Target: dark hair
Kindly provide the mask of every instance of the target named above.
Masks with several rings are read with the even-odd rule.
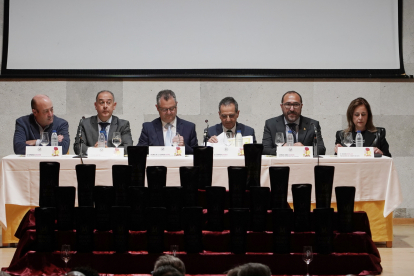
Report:
[[[180,273],[185,274],[186,272],[185,266],[181,259],[178,258],[171,255],[161,255],[157,260],[154,265],[154,270],[157,270],[159,267],[168,265],[173,267],[177,269]]]
[[[96,96],[96,102],[98,99],[99,94],[106,92],[110,93],[112,95],[114,103],[115,101],[115,97],[113,93],[111,91],[107,90],[101,90],[103,91],[99,91]]]
[[[183,274],[175,268],[173,266],[169,265],[165,265],[157,268],[152,274],[152,276],[184,276],[184,274]]]
[[[235,111],[237,114],[238,110],[238,104],[236,100],[232,97],[227,97],[223,98],[220,102],[218,107],[220,112],[220,108],[222,105],[227,106],[231,104],[234,104],[235,106]]]
[[[161,97],[165,99],[164,100],[168,101],[170,98],[171,97],[173,98],[175,102],[177,102],[175,93],[171,90],[162,90],[157,94],[156,98],[156,102],[158,106],[159,105]]]
[[[355,125],[353,121],[353,117],[354,111],[357,107],[363,105],[367,108],[368,116],[366,125],[366,129],[372,132],[376,132],[377,131],[374,125],[373,124],[373,118],[370,106],[368,102],[364,99],[364,98],[360,97],[358,98],[353,100],[349,105],[347,111],[347,115],[348,127],[343,131],[348,132],[356,131],[355,130]]]
[[[271,272],[270,268],[266,265],[258,263],[248,263],[239,267],[239,271],[237,275],[240,276],[271,276]]]
[[[71,272],[79,272],[85,275],[86,276],[99,276],[99,273],[95,270],[90,267],[86,267],[88,266],[84,267],[76,267],[71,270]]]
[[[302,101],[302,97],[298,92],[294,91],[287,91],[287,92],[283,94],[281,101],[282,104],[285,96],[285,95],[295,93],[300,97],[300,103],[304,103]]]

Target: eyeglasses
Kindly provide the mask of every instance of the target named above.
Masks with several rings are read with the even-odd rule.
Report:
[[[227,114],[229,115],[225,114],[220,114],[220,117],[223,119],[229,118],[232,119],[237,115],[235,114]]]
[[[286,109],[290,109],[293,105],[294,109],[298,109],[301,105],[300,103],[283,103],[283,105]]]
[[[158,110],[164,113],[166,113],[168,111],[172,112],[178,107],[176,106],[169,108],[158,108]]]
[[[106,101],[101,100],[97,102],[99,103],[98,104],[102,106],[106,104],[107,106],[108,104],[108,106],[112,104],[112,100],[109,100],[105,102]]]

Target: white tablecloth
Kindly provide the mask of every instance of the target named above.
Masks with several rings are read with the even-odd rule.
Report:
[[[401,189],[397,173],[392,159],[387,157],[370,159],[342,159],[335,157],[325,156],[319,160],[319,164],[335,166],[334,186],[356,186],[356,201],[385,201],[385,206],[383,212],[384,217],[388,216],[402,201]],[[11,204],[25,206],[38,206],[39,190],[39,161],[55,161],[60,162],[60,186],[77,186],[75,167],[81,160],[68,156],[49,158],[34,158],[11,155],[2,159],[0,182],[0,222],[3,228],[7,228],[5,204]],[[289,184],[307,183],[314,184],[314,167],[318,161],[314,158],[291,159],[262,156],[261,185],[269,188],[270,184],[268,166],[290,166]],[[167,177],[167,186],[180,186],[179,166],[193,166],[193,156],[187,157],[156,158],[148,157],[146,166],[168,166]],[[112,185],[111,167],[115,164],[127,164],[127,158],[110,159],[96,158],[85,158],[84,164],[96,164],[97,168],[96,175],[96,185]],[[233,158],[215,158],[213,165],[213,186],[223,186],[228,187],[227,166],[244,166],[244,157],[235,157]],[[292,202],[291,190],[289,186],[288,202]],[[312,189],[312,202],[315,202],[314,189]],[[335,202],[335,194],[333,190],[332,202]]]

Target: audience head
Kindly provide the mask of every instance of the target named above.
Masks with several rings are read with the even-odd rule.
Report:
[[[47,95],[37,95],[32,98],[31,102],[31,106],[33,114],[38,124],[43,128],[44,128],[52,123],[53,123],[53,106],[52,102]]]
[[[178,102],[176,101],[176,97],[175,93],[171,90],[162,90],[157,94],[156,101],[157,102],[156,107],[159,113],[161,120],[166,123],[170,123],[174,121],[177,113],[177,106]]]
[[[99,273],[95,270],[90,267],[75,267],[66,275],[71,276],[99,276]]]
[[[219,106],[219,116],[223,126],[228,129],[232,129],[235,125],[238,117],[239,115],[238,104],[236,100],[232,97],[226,97],[220,101]]]
[[[347,111],[347,115],[348,127],[346,130],[347,132],[360,130],[362,131],[366,130],[373,131],[377,131],[373,123],[373,118],[370,106],[368,102],[364,98],[360,98],[354,99],[349,105]]]
[[[158,269],[159,267],[168,265],[173,267],[177,269],[178,271],[184,275],[186,272],[185,266],[181,259],[178,258],[171,255],[161,255],[157,260],[154,265],[154,271]]]
[[[165,265],[157,268],[152,274],[152,276],[183,276],[185,275],[171,265]]]
[[[270,268],[266,265],[258,263],[249,263],[242,265],[232,269],[228,272],[227,276],[271,276],[271,272]]]
[[[302,103],[302,98],[300,94],[298,92],[294,91],[288,91],[282,96],[282,100],[280,106],[282,110],[282,112],[285,118],[288,123],[292,123],[294,122],[300,117],[303,104]]]
[[[98,92],[96,97],[95,108],[97,110],[98,116],[101,121],[105,122],[110,119],[111,116],[116,107],[116,104],[114,95],[111,91],[105,90],[101,90],[103,91]]]

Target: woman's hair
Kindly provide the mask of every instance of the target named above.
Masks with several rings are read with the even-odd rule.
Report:
[[[169,265],[175,268],[181,273],[184,275],[186,272],[185,266],[181,259],[178,258],[171,255],[163,255],[158,258],[154,265],[154,271],[158,269],[158,267],[165,266]]]
[[[232,269],[227,272],[227,276],[271,276],[271,272],[270,268],[266,265],[259,263],[247,263],[243,265],[241,265]]]
[[[377,131],[374,125],[373,124],[373,118],[370,106],[368,102],[364,99],[364,98],[360,97],[358,98],[353,100],[349,105],[347,111],[347,117],[348,127],[343,131],[348,132],[356,131],[355,130],[355,123],[354,125],[353,118],[354,110],[358,107],[362,105],[366,107],[368,114],[367,122],[366,125],[366,129],[370,131],[371,132],[375,132]]]

